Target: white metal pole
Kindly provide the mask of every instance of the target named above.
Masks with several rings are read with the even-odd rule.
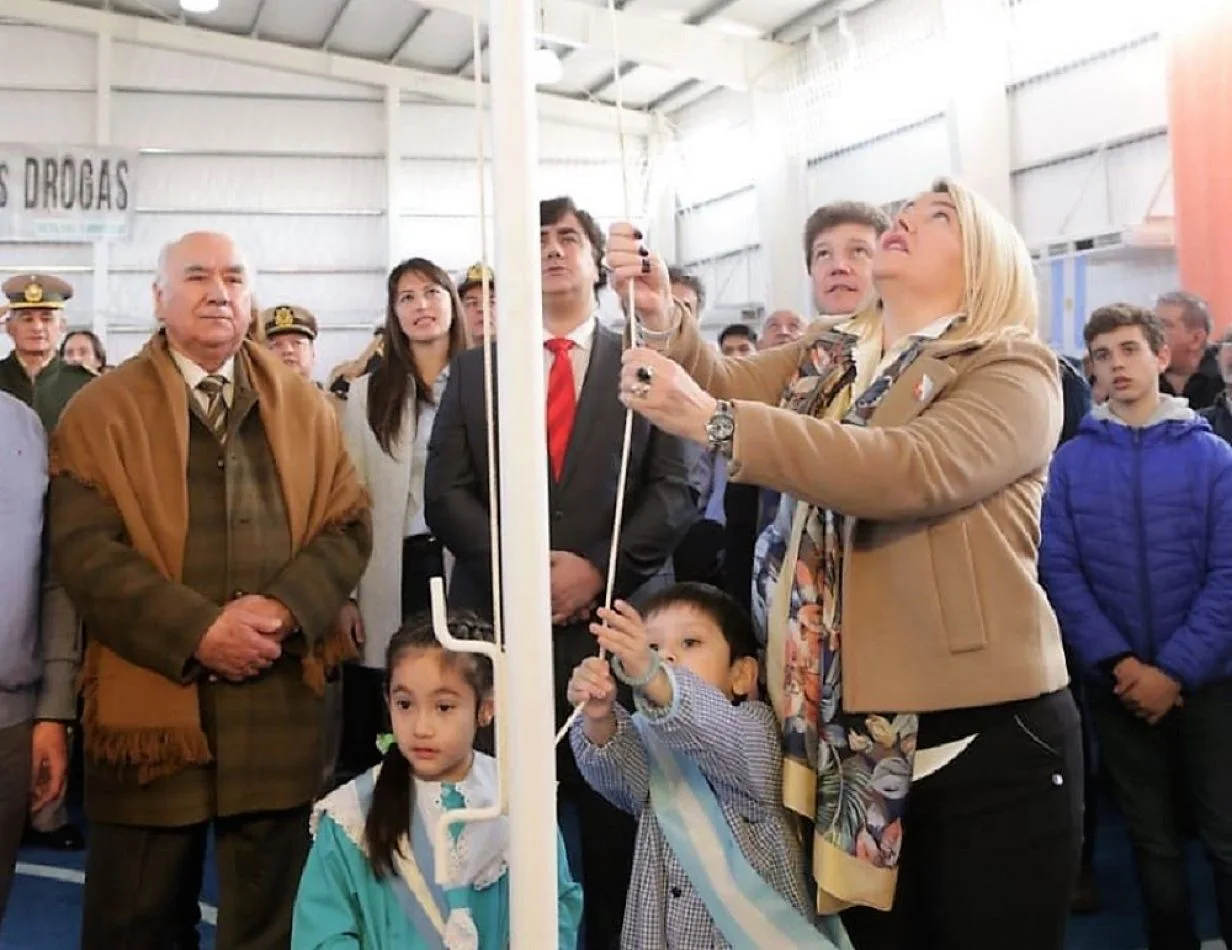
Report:
[[[387,268],[391,270],[399,261],[399,241],[401,226],[401,205],[402,145],[399,133],[401,118],[401,91],[395,84],[386,85],[384,93],[385,130],[386,214],[386,228],[385,243]]]
[[[112,131],[112,85],[113,43],[110,29],[100,29],[96,42],[96,56],[95,143],[100,146],[110,146]],[[94,242],[92,249],[92,272],[93,306],[92,329],[107,347],[111,308],[110,281],[110,247],[105,241]]]
[[[508,702],[499,714],[508,718],[506,757],[509,787],[511,946],[514,950],[544,950],[558,943],[556,784],[549,567],[549,519],[537,175],[537,118],[530,60],[535,46],[535,0],[490,0],[490,88],[492,92],[495,271],[501,275],[500,325],[496,334],[498,362],[498,414],[504,617],[509,679]]]

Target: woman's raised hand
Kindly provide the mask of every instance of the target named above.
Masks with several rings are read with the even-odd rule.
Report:
[[[633,285],[634,306],[637,317],[648,331],[661,332],[668,330],[674,321],[673,304],[667,266],[661,257],[644,245],[642,233],[631,224],[622,222],[613,225],[609,230],[605,260],[609,273],[611,286],[618,296],[624,310],[628,310],[629,286]]]

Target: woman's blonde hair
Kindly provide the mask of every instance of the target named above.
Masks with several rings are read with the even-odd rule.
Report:
[[[1003,334],[1007,332],[1037,335],[1039,307],[1036,281],[1030,253],[1015,226],[980,195],[951,178],[941,177],[932,182],[931,192],[949,195],[955,206],[962,236],[964,269],[964,308],[967,319],[954,328],[954,335],[961,338]]]

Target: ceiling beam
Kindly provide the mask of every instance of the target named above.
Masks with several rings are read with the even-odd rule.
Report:
[[[110,35],[114,40],[339,81],[384,88],[392,86],[403,92],[447,102],[474,104],[474,86],[471,80],[364,59],[136,16],[85,8],[56,0],[4,0],[6,17],[36,25],[72,32]],[[612,107],[548,93],[538,93],[537,100],[540,119],[612,130],[616,128],[616,110]],[[644,135],[651,129],[648,114],[625,110],[625,128],[633,134]]]
[[[261,21],[265,11],[267,0],[258,0],[251,23],[245,34],[255,38],[259,38],[259,29]],[[106,0],[105,6],[105,10],[112,11],[111,0]]]
[[[330,46],[335,32],[341,20],[355,0],[342,0],[338,7],[328,26],[320,46],[321,50],[328,50]]]
[[[386,61],[391,64],[396,63],[402,56],[414,37],[433,13],[430,9],[422,9],[408,26],[406,30],[399,38],[392,52]]]
[[[539,33],[545,40],[619,55],[640,64],[654,66],[738,90],[748,90],[774,66],[793,51],[790,45],[771,41],[731,36],[718,31],[625,10],[612,14],[604,7],[595,7],[578,0],[541,0]],[[489,4],[484,0],[425,0],[429,6],[487,20]]]
[[[764,34],[763,38],[770,39],[780,42],[797,42],[808,36],[815,30],[824,29],[835,23],[841,16],[858,12],[879,0],[845,0],[840,4],[840,0],[817,0],[812,4]],[[675,86],[645,107],[647,112],[656,113],[663,112],[670,114],[697,103],[719,90],[712,88],[699,91],[699,83],[695,80],[689,80]]]
[[[636,63],[626,61],[618,64],[605,80],[601,80],[593,84],[585,90],[588,97],[597,98],[600,93],[627,75],[636,67]],[[683,22],[688,25],[701,25],[720,14],[735,2],[735,0],[713,0],[708,5],[685,18]],[[626,4],[629,0],[617,0],[618,3]]]

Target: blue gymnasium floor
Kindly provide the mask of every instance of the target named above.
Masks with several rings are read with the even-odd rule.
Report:
[[[75,950],[78,946],[84,855],[25,849],[19,857],[19,871],[0,938],[0,950]],[[1146,945],[1136,910],[1138,899],[1125,831],[1110,805],[1103,812],[1110,819],[1100,827],[1096,859],[1096,866],[1104,912],[1096,916],[1072,919],[1067,950],[1140,950]],[[1217,931],[1209,869],[1195,848],[1191,861],[1191,877],[1198,906],[1201,936],[1209,940],[1203,950],[1225,947],[1221,941],[1214,939]],[[204,920],[213,922],[216,894],[211,853],[203,897]],[[213,926],[202,927],[202,950],[214,950]]]

